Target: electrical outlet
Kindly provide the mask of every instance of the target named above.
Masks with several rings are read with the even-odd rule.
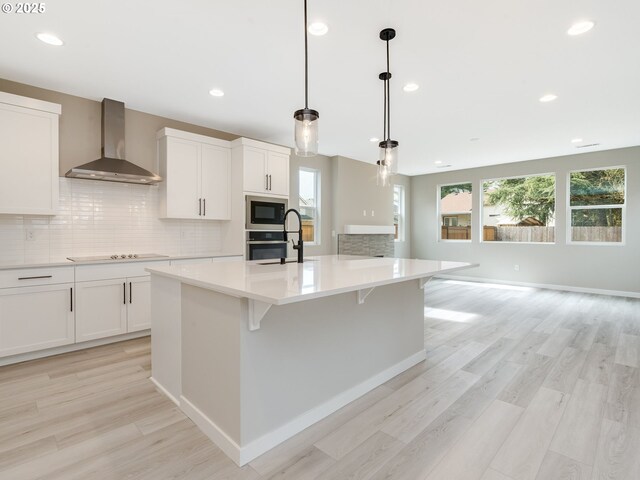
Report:
[[[335,230],[333,230],[331,231],[331,235],[334,239],[336,237],[336,233]]]
[[[521,270],[520,269],[520,266],[517,264],[514,265],[514,270],[517,271]]]
[[[365,210],[367,209],[363,210],[363,216],[367,217],[365,216],[367,216],[367,211]]]
[[[34,241],[35,237],[35,232],[32,230],[28,229],[27,231],[26,229],[25,240],[28,241]]]
[[[371,216],[374,217],[375,215],[375,211],[373,210],[371,210]]]

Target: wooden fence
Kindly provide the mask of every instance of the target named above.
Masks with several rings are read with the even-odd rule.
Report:
[[[497,226],[497,241],[512,242],[554,242],[555,238],[555,227],[533,226]]]
[[[471,239],[472,232],[471,231],[471,227],[451,226],[441,226],[441,239],[456,240],[467,240]],[[496,227],[485,226],[483,229],[483,241],[492,241],[496,240]]]
[[[303,219],[302,226],[302,240],[305,242],[313,242],[315,239],[315,233],[314,228],[313,221],[304,221]]]
[[[551,243],[555,241],[555,227],[533,226],[483,226],[483,241],[526,242]],[[603,242],[622,242],[622,231],[621,227],[572,227],[571,238],[574,241]],[[471,227],[465,227],[441,226],[441,238],[452,240],[470,240],[472,235]]]
[[[572,227],[571,231],[572,240],[575,241],[604,242],[622,242],[622,227],[618,226],[608,227],[585,227],[581,226],[579,227]]]

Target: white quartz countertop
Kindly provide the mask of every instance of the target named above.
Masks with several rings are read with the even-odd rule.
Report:
[[[276,305],[281,305],[353,291],[432,276],[478,266],[478,264],[459,262],[389,258],[378,258],[344,255],[328,255],[309,257],[301,264],[295,263],[263,265],[270,261],[236,262],[147,268],[153,274],[175,279],[187,284],[238,297],[243,297]]]
[[[20,269],[29,268],[41,268],[65,266],[80,266],[102,264],[115,264],[137,262],[139,263],[153,261],[164,261],[187,259],[208,258],[219,257],[242,256],[242,253],[214,252],[209,253],[188,255],[165,255],[155,258],[148,258],[124,259],[116,261],[112,260],[98,260],[86,262],[74,262],[64,258],[51,259],[50,261],[34,262],[0,262],[0,270]]]

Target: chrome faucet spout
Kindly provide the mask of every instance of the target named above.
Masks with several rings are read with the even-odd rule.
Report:
[[[287,243],[288,239],[287,233],[298,233],[298,240],[297,244],[294,244],[293,247],[297,252],[297,263],[303,263],[303,251],[302,228],[302,221],[300,213],[295,209],[290,209],[285,212],[283,223],[283,229],[284,239]],[[298,231],[287,231],[286,222],[288,214],[294,212],[298,218],[299,226]]]

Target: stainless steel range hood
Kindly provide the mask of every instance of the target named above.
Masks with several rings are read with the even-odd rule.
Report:
[[[66,173],[65,177],[151,185],[161,182],[162,178],[156,174],[125,160],[125,154],[124,103],[105,98],[102,102],[102,157],[91,162],[73,168]]]

